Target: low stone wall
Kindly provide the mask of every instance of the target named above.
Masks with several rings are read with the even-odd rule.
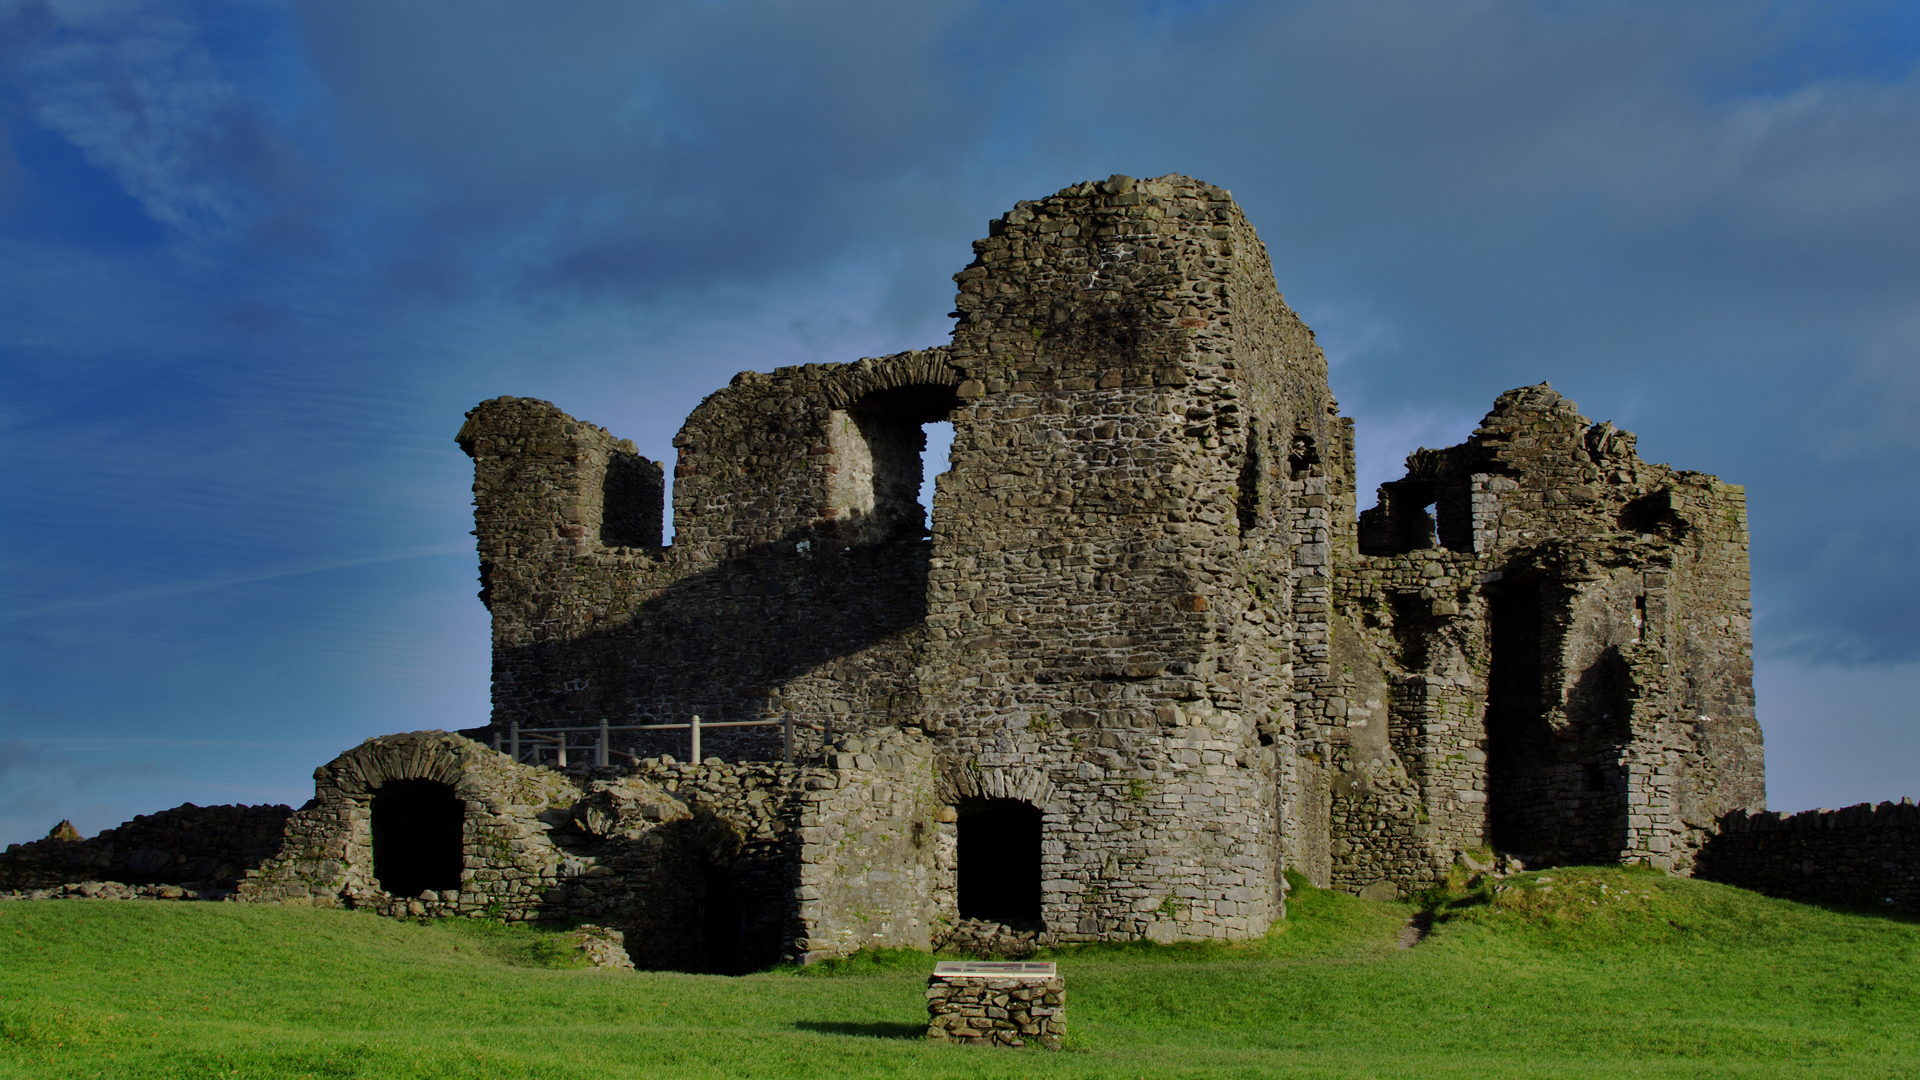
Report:
[[[237,878],[274,857],[281,848],[283,828],[294,811],[285,805],[199,807],[191,803],[150,815],[142,815],[88,839],[49,839],[10,846],[0,857],[0,891],[46,890],[84,882],[115,882],[130,885],[192,886],[196,894],[219,894],[233,889]]]
[[[316,771],[316,799],[289,820],[281,853],[240,884],[241,900],[365,908],[389,915],[586,919],[620,929],[632,960],[641,967],[732,973],[877,947],[930,948],[939,906],[937,845],[940,809],[930,748],[921,736],[888,730],[843,735],[816,766],[650,758],[586,781],[522,764],[458,734],[423,732],[372,739]],[[397,780],[444,783],[461,801],[459,887],[395,895],[376,876],[373,806],[378,791]]]
[[[121,882],[90,880],[56,886],[10,891],[0,891],[0,900],[44,900],[67,899],[116,900],[172,900],[185,901],[222,899],[229,894],[222,892],[202,893],[196,889],[170,884],[129,885]]]
[[[1910,798],[1897,803],[1861,804],[1839,810],[1813,810],[1797,814],[1732,812],[1721,819],[1719,833],[1708,840],[1699,853],[1693,876],[1778,896],[1920,912],[1920,807]]]
[[[969,964],[942,963],[930,977],[926,994],[929,1017],[927,1039],[1019,1047],[1034,1043],[1049,1049],[1060,1049],[1066,1030],[1063,981],[1051,963],[991,963]]]

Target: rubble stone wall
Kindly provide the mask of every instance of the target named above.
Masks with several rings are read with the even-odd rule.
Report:
[[[283,827],[293,811],[285,805],[200,807],[190,803],[150,815],[142,815],[90,838],[73,840],[48,839],[10,846],[0,856],[0,890],[34,890],[87,881],[108,881],[139,885],[189,885],[206,894],[231,890],[239,877],[273,857],[280,850]]]
[[[288,819],[280,853],[240,883],[240,900],[371,909],[382,914],[590,920],[620,929],[634,964],[646,968],[737,973],[789,960],[848,954],[862,947],[930,948],[942,893],[937,865],[940,808],[931,749],[919,735],[893,730],[869,737],[840,735],[818,764],[679,762],[665,756],[579,778],[521,764],[459,735],[423,732],[371,740],[316,771],[316,799]],[[377,874],[372,803],[385,784],[418,779],[446,784],[463,800],[458,888],[402,896],[390,892]]]
[[[1545,861],[1646,860],[1685,870],[1719,813],[1763,804],[1760,738],[1753,712],[1744,494],[1738,487],[1638,460],[1632,434],[1591,421],[1544,384],[1505,393],[1466,444],[1411,454],[1406,478],[1382,486],[1377,506],[1359,515],[1351,552],[1337,563],[1329,666],[1304,672],[1317,722],[1328,737],[1303,751],[1303,776],[1325,768],[1331,854],[1327,864],[1300,866],[1315,881],[1349,889],[1412,889],[1438,879],[1456,851],[1486,842]]]
[[[927,728],[943,739],[943,771],[959,786],[1043,789],[1044,921],[1062,937],[1237,937],[1260,933],[1281,913],[1279,758],[1292,750],[1289,610],[1295,537],[1288,463],[1296,435],[1331,457],[1338,442],[1322,354],[1275,290],[1264,247],[1224,190],[1182,178],[1081,184],[1003,215],[962,273],[951,362],[961,374],[952,466],[935,493],[928,624]]]
[[[1898,803],[1862,804],[1839,810],[1812,810],[1796,814],[1735,812],[1722,817],[1719,829],[1700,850],[1694,876],[1784,897],[1920,913],[1920,807],[1907,798]]]
[[[623,547],[602,542],[597,532],[600,462],[625,443],[542,402],[503,397],[472,410],[458,440],[475,461],[475,503],[483,592],[494,619],[494,726],[676,723],[774,718],[785,713],[845,730],[876,723],[897,723],[915,715],[914,662],[926,609],[929,547],[919,503],[894,492],[862,512],[843,506],[841,431],[864,424],[893,438],[893,472],[918,493],[923,421],[944,418],[955,379],[939,349],[844,365],[811,365],[743,375],[698,407],[676,439],[674,546]],[[774,729],[738,728],[711,731],[703,749],[734,760],[776,757],[779,735]],[[686,752],[683,733],[623,734],[624,749],[638,757]],[[803,752],[818,749],[803,728]]]

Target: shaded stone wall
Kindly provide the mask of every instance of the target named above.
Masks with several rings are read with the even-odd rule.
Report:
[[[283,826],[293,811],[284,805],[201,807],[190,804],[140,817],[86,839],[50,839],[9,846],[0,857],[0,890],[32,890],[91,880],[106,880],[124,883],[187,885],[211,893],[231,889],[242,874],[263,864],[280,849]]]
[[[930,746],[918,735],[897,731],[881,736],[840,736],[819,765],[689,763],[653,757],[597,778],[578,778],[523,765],[457,734],[423,732],[370,740],[316,771],[316,798],[286,821],[279,853],[240,883],[240,900],[369,910],[392,915],[590,919],[622,930],[631,959],[639,967],[734,973],[763,968],[781,960],[847,954],[863,947],[930,948],[942,895],[937,859],[939,808]],[[394,784],[444,783],[459,800],[455,882],[448,888],[396,894],[381,875],[376,800]]]
[[[475,461],[476,522],[485,599],[494,617],[494,726],[670,723],[768,718],[786,714],[839,727],[906,721],[918,715],[913,669],[926,611],[929,547],[918,497],[922,423],[945,417],[957,379],[939,349],[844,365],[814,365],[741,375],[697,408],[675,440],[675,546],[625,549],[596,540],[597,463],[621,443],[541,401],[496,398],[471,412],[458,440]],[[770,730],[712,731],[704,746],[729,758],[778,756],[778,734]],[[685,751],[684,735],[624,736],[637,757]]]
[[[1695,876],[1783,897],[1920,913],[1920,808],[1907,798],[1898,803],[1862,804],[1839,810],[1811,810],[1797,814],[1733,812],[1720,819],[1718,833],[1709,838],[1699,852]]]
[[[1760,738],[1753,716],[1745,515],[1741,488],[1638,460],[1632,434],[1590,421],[1544,384],[1505,393],[1467,444],[1410,455],[1408,478],[1383,485],[1378,506],[1361,514],[1335,589],[1336,663],[1317,688],[1331,740],[1328,806],[1334,849],[1323,880],[1349,889],[1391,885],[1403,891],[1437,879],[1456,850],[1485,842],[1550,862],[1640,859],[1685,870],[1719,813],[1763,804]]]

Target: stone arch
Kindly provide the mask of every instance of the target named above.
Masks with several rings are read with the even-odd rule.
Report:
[[[865,358],[847,366],[841,377],[826,386],[827,403],[830,409],[845,410],[861,399],[878,391],[895,390],[918,386],[957,388],[962,378],[947,361],[945,347],[905,352],[882,358]]]
[[[998,766],[978,767],[970,763],[955,763],[943,769],[940,779],[941,794],[945,802],[956,805],[965,799],[1007,799],[1027,802],[1043,808],[1053,800],[1054,782],[1045,770],[1027,766]]]
[[[549,880],[560,858],[537,815],[557,804],[571,805],[578,793],[571,781],[550,771],[514,764],[507,756],[461,736],[439,731],[422,731],[367,740],[315,771],[315,799],[289,819],[283,853],[241,882],[238,892],[247,899],[364,907],[384,914],[442,915],[491,909],[509,919],[535,916],[542,901],[529,884]],[[397,822],[403,832],[418,825],[429,864],[427,881],[393,870],[408,861],[408,838],[388,829]],[[491,873],[474,878],[465,867],[475,859]]]

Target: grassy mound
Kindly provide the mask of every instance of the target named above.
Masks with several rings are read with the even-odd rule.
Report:
[[[579,969],[562,933],[473,922],[408,924],[355,913],[232,905],[73,901],[0,904],[0,1076],[481,1077],[739,1076],[1060,1077],[1914,1076],[1920,1069],[1920,924],[1800,905],[1710,884],[1620,869],[1565,869],[1458,887],[1436,896],[1433,934],[1416,949],[1395,947],[1412,905],[1374,904],[1298,886],[1290,920],[1260,941],[1235,944],[1073,946],[1052,951],[1068,983],[1069,1047],[1061,1054],[925,1044],[921,990],[933,957],[897,952],[737,978]]]

